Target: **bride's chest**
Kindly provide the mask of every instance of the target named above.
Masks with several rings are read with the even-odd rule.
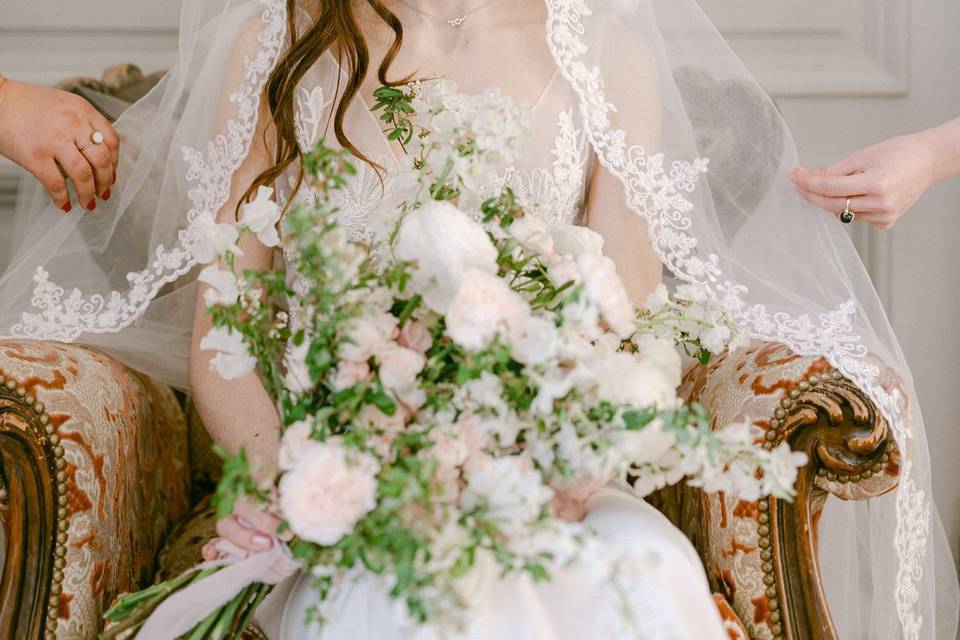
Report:
[[[580,220],[586,198],[588,176],[593,157],[581,119],[580,111],[564,81],[558,77],[551,81],[533,108],[534,124],[531,136],[519,161],[499,176],[492,192],[509,186],[525,209],[549,222],[575,223]],[[370,161],[355,161],[356,173],[347,179],[345,186],[332,194],[331,199],[339,211],[339,222],[352,238],[365,241],[370,239],[370,219],[392,183],[397,156],[386,137],[381,123],[362,100],[356,99],[347,106],[343,115],[343,132],[349,143]],[[340,146],[333,133],[334,99],[336,87],[320,79],[300,88],[295,102],[294,121],[298,144],[303,150],[312,149],[321,138],[330,146]],[[280,194],[291,192],[296,182],[296,171],[291,171]],[[307,187],[300,190],[297,196],[311,202],[317,196]]]

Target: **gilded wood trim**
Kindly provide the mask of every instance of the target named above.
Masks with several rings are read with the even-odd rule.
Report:
[[[59,612],[59,597],[65,562],[67,535],[67,489],[63,446],[42,404],[15,380],[0,375],[0,521],[6,540],[5,562],[0,587],[0,640],[34,640],[55,638]]]

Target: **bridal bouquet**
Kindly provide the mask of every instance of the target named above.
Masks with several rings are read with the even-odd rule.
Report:
[[[237,225],[202,223],[195,250],[212,264],[201,273],[214,326],[200,347],[215,352],[210,368],[229,380],[256,370],[280,410],[284,426],[275,479],[257,485],[245,455],[229,458],[216,496],[219,512],[226,516],[240,496],[261,501],[281,518],[294,539],[274,547],[314,579],[318,605],[310,614],[322,625],[327,601],[339,584],[365,574],[379,576],[398,605],[399,621],[421,637],[452,637],[462,627],[483,576],[523,572],[540,581],[573,562],[589,562],[597,583],[612,583],[623,602],[611,604],[626,630],[641,561],[597,543],[587,525],[558,518],[565,502],[601,484],[620,483],[643,495],[681,479],[710,491],[790,497],[801,456],[784,445],[766,453],[747,424],[712,433],[708,416],[676,397],[682,369],[677,344],[701,360],[743,339],[726,308],[690,284],[670,294],[661,285],[638,312],[596,234],[583,227],[549,226],[524,210],[497,177],[515,161],[529,126],[529,111],[492,90],[478,96],[459,95],[445,82],[378,89],[376,111],[406,153],[384,196],[371,246],[347,238],[328,196],[345,185],[353,170],[344,155],[321,145],[303,158],[314,202],[299,201],[282,216],[268,188],[241,208]],[[269,588],[262,576],[235,589],[175,634],[193,638],[236,637]],[[106,617],[115,623],[108,635],[136,629],[172,594],[205,584],[230,566],[206,564],[173,580],[121,598]],[[240,233],[252,233],[269,246],[281,246],[290,273],[234,271]]]

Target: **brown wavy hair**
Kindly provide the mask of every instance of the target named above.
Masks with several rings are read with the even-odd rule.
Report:
[[[339,144],[363,162],[380,169],[352,144],[342,128],[347,109],[359,92],[369,67],[369,50],[356,18],[351,0],[309,0],[320,5],[316,17],[303,34],[298,33],[296,24],[297,4],[304,0],[287,0],[287,26],[291,45],[272,71],[265,88],[265,95],[276,131],[276,146],[273,165],[258,176],[240,199],[240,203],[247,202],[260,186],[271,186],[301,155],[295,132],[294,101],[299,82],[326,51],[333,50],[341,67],[347,72],[345,85],[341,87],[338,79],[335,100],[339,97],[333,119],[334,134]],[[379,0],[364,0],[394,33],[393,42],[379,65],[377,73],[380,84],[394,86],[407,82],[409,77],[390,82],[386,76],[402,44],[403,30],[399,19]],[[301,165],[294,191],[300,188],[304,175]]]

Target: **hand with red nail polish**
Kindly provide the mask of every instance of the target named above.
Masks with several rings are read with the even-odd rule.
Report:
[[[72,181],[78,204],[89,203],[85,208],[92,211],[96,208],[96,196],[102,193],[104,201],[110,197],[110,188],[115,181],[119,150],[119,137],[109,122],[89,103],[79,96],[64,91],[36,86],[0,77],[0,154],[23,167],[43,184],[56,206],[67,213],[73,210],[66,180]],[[103,138],[101,144],[90,144],[94,131],[102,133]]]

